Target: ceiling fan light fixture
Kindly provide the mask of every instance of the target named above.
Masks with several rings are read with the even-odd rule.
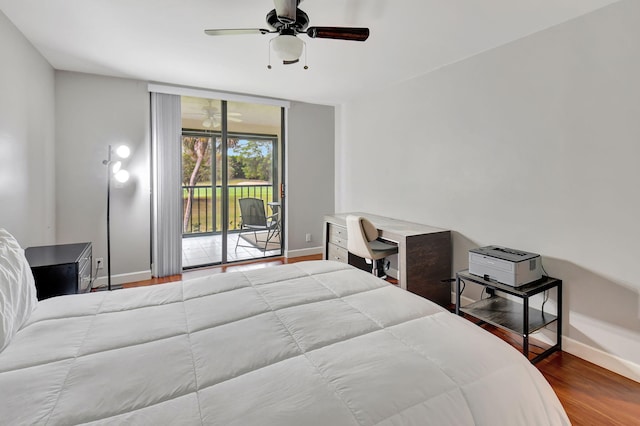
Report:
[[[271,41],[274,51],[282,61],[295,61],[299,59],[303,51],[304,42],[294,35],[281,34],[273,39]]]
[[[305,70],[309,68],[306,64],[307,49],[305,42],[296,37],[303,34],[312,39],[330,39],[365,42],[370,34],[369,28],[361,27],[309,26],[309,16],[303,11],[297,7],[302,0],[274,0],[275,9],[269,11],[266,16],[266,22],[269,29],[256,28],[212,29],[205,30],[205,34],[213,36],[220,36],[238,34],[269,34],[276,33],[280,34],[269,41],[267,69],[272,69],[271,62],[272,49],[284,65],[294,64],[300,61],[301,55],[305,55]]]

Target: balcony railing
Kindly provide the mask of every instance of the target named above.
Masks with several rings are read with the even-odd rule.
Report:
[[[219,233],[223,230],[221,224],[222,218],[221,204],[222,196],[222,186],[183,186],[183,236]],[[248,197],[262,199],[267,210],[267,203],[273,201],[273,187],[270,183],[261,185],[229,185],[229,231],[238,230],[240,225],[240,214],[239,199]],[[187,208],[189,193],[191,193],[191,208],[188,215]],[[271,214],[267,211],[267,215]]]

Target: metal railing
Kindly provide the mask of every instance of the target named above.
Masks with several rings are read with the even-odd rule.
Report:
[[[221,223],[222,219],[221,202],[222,198],[222,186],[183,186],[183,236],[210,234],[218,233],[222,231]],[[238,230],[240,225],[240,214],[239,199],[248,197],[262,199],[267,209],[267,203],[273,201],[273,187],[270,183],[261,185],[229,185],[229,231]],[[191,194],[191,206],[187,212],[189,194]],[[271,213],[267,211],[267,216]]]

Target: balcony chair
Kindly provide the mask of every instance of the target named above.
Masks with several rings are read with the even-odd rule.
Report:
[[[372,274],[382,278],[386,277],[385,272],[384,259],[388,256],[398,253],[398,247],[394,245],[378,240],[379,233],[377,228],[367,219],[360,216],[348,215],[346,219],[347,229],[347,248],[349,252],[357,256],[364,258],[367,263],[372,263]]]
[[[238,200],[240,207],[240,214],[241,218],[240,229],[236,243],[236,251],[238,246],[254,248],[264,242],[263,252],[266,252],[268,244],[276,235],[279,235],[279,211],[267,217],[265,213],[265,209],[263,200],[254,198],[243,198]],[[239,245],[241,235],[247,232],[253,232],[256,244],[251,246],[243,245]],[[264,241],[258,239],[258,231],[267,231],[266,239]]]

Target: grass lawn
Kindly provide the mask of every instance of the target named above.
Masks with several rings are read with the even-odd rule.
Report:
[[[216,187],[215,202],[216,215],[215,220],[215,230],[213,226],[214,207],[213,202],[213,188],[203,186],[194,189],[191,219],[188,224],[187,233],[194,232],[220,232],[222,228],[221,224],[222,188]],[[229,191],[229,230],[235,230],[239,228],[240,220],[240,214],[239,199],[248,197],[261,199],[264,201],[267,215],[271,214],[271,210],[267,207],[267,203],[273,201],[273,187],[269,184],[257,184],[232,186],[230,182]],[[188,190],[184,188],[183,193],[183,206],[186,206]],[[238,182],[247,182],[247,180],[241,180]]]

